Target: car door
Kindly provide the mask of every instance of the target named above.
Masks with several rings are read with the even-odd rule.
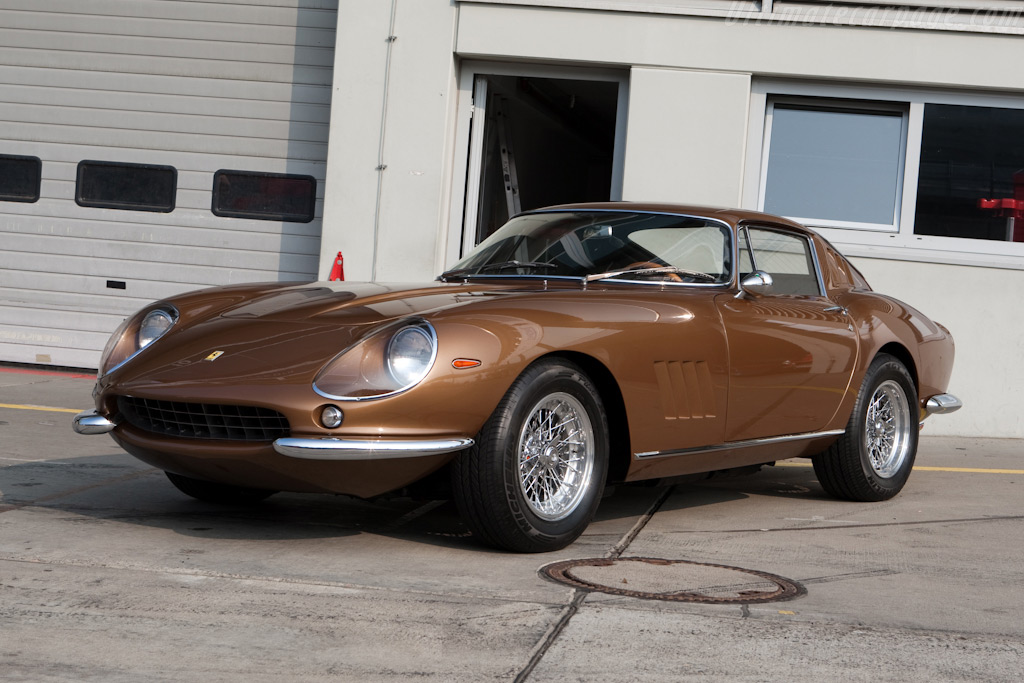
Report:
[[[858,355],[858,342],[846,310],[827,298],[812,240],[805,234],[778,226],[742,226],[738,233],[740,279],[757,269],[770,274],[774,283],[767,293],[720,294],[716,300],[727,334],[730,366],[726,441],[738,441],[794,434],[811,433],[823,430],[837,410],[849,385]]]

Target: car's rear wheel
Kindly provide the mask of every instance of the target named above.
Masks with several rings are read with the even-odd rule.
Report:
[[[182,492],[192,497],[202,501],[228,505],[249,505],[261,501],[278,492],[273,490],[258,489],[241,487],[201,480],[169,472],[164,472],[173,485]]]
[[[835,497],[857,501],[879,501],[891,498],[902,490],[911,472],[917,451],[919,427],[917,392],[912,378],[904,365],[895,357],[879,353],[868,369],[844,435],[829,449],[813,458],[814,470],[824,490]]]
[[[576,364],[560,359],[549,359],[532,364],[515,381],[481,431],[474,447],[461,454],[453,464],[453,493],[460,512],[475,535],[484,542],[500,548],[522,552],[541,552],[561,549],[576,539],[591,521],[601,497],[607,473],[608,441],[606,413],[595,385]]]

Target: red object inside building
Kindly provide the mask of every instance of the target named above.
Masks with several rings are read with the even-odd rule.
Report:
[[[1024,171],[1018,171],[1013,175],[1014,189],[1014,198],[978,199],[978,208],[994,212],[996,217],[1004,217],[1011,221],[1007,237],[1015,242],[1024,242],[1024,221],[1019,220],[1024,218]]]

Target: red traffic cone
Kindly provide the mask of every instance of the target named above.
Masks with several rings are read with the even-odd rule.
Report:
[[[328,279],[330,281],[344,281],[343,257],[342,252],[339,251],[336,257]]]

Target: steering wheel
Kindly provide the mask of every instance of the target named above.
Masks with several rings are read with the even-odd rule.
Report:
[[[649,268],[662,268],[669,267],[664,264],[660,264],[649,261],[639,261],[628,265],[622,270],[631,270]],[[658,274],[667,276],[669,280],[677,282],[684,282],[683,278],[677,273],[666,272]]]

